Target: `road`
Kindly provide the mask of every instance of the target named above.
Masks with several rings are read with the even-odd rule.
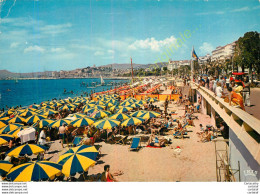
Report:
[[[260,88],[251,88],[250,100],[251,106],[249,107],[245,107],[246,111],[247,112],[255,117],[260,120]]]

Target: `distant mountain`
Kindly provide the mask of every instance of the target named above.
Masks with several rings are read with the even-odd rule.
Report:
[[[158,65],[152,64],[137,64],[133,63],[133,68],[136,69],[142,68],[146,69],[144,68],[149,68],[150,66],[153,67],[160,67],[165,66],[169,63],[167,62],[164,62],[160,63],[156,64]],[[112,64],[109,64],[101,66],[99,67],[111,67],[111,65],[113,69],[119,69],[124,70],[129,69],[131,68],[131,64],[129,63],[121,64],[116,63]]]
[[[17,73],[11,72],[7,70],[0,70],[0,79],[6,79],[11,78],[9,79],[20,78],[34,78],[47,77],[51,77],[52,75],[52,71],[39,72],[25,73]],[[138,69],[142,68],[144,69],[149,68],[153,69],[154,68],[160,68],[167,65],[169,63],[167,62],[161,62],[163,63],[153,64],[137,64],[133,63],[133,67],[134,69]],[[98,67],[111,67],[111,65],[113,69],[117,69],[124,70],[132,68],[130,63],[121,64],[115,63],[114,64],[110,64],[101,66]],[[72,71],[74,71],[73,69]]]
[[[44,76],[47,77],[51,76],[52,72],[52,71],[39,72],[27,73],[15,73],[5,70],[0,70],[0,79],[15,78],[36,78]]]

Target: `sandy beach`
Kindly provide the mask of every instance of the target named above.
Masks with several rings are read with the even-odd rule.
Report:
[[[167,135],[172,141],[171,145],[161,148],[152,148],[146,147],[147,142],[142,142],[141,144],[142,148],[138,151],[129,151],[130,145],[107,144],[106,142],[96,143],[102,145],[101,150],[101,156],[94,167],[90,167],[88,171],[88,177],[94,177],[103,172],[104,165],[109,164],[111,168],[111,173],[115,172],[122,171],[124,175],[116,176],[116,179],[121,182],[154,182],[152,181],[161,182],[199,182],[216,181],[216,162],[214,142],[205,142],[207,143],[198,142],[200,137],[195,133],[199,131],[199,124],[203,124],[203,126],[210,124],[210,117],[200,113],[196,113],[193,115],[198,116],[198,120],[194,120],[195,127],[189,127],[187,136],[183,139],[174,139],[172,135]],[[68,150],[66,146],[63,150],[61,145],[57,139],[51,146],[47,154],[45,154],[45,158],[50,158],[50,161],[56,162],[61,154]],[[184,106],[177,106],[171,103],[169,106],[169,111],[173,110],[177,110],[176,118],[184,115]],[[174,150],[178,145],[181,149],[181,152],[177,154]],[[146,135],[134,135],[137,136],[148,136]],[[223,139],[222,137],[218,137],[218,139]],[[225,143],[219,143],[223,146]],[[57,152],[58,149],[61,152]],[[132,136],[127,137],[131,138]]]

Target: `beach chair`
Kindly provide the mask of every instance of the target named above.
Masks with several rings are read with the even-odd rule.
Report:
[[[183,129],[179,131],[176,131],[173,135],[174,138],[179,138],[183,139],[185,134],[186,136],[187,134],[186,130]]]
[[[138,150],[140,148],[140,144],[141,138],[139,137],[134,137],[133,139],[130,147],[129,150]]]
[[[120,144],[121,146],[121,144],[126,145],[127,144],[127,140],[128,136],[124,136],[126,137],[123,137],[114,143],[116,144]]]
[[[82,139],[82,137],[76,137],[78,136],[74,137],[74,139],[72,143],[72,147],[77,146],[79,146]]]
[[[186,122],[183,127],[183,130],[188,124],[188,122]]]

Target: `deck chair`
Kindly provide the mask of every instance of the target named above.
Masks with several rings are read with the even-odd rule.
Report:
[[[126,145],[128,136],[125,136],[119,139],[119,140],[115,142],[115,144],[119,144],[122,145],[120,144]]]
[[[174,138],[179,138],[183,139],[184,135],[187,135],[187,132],[183,129],[179,131],[176,131],[173,135]]]
[[[140,142],[141,138],[139,137],[134,137],[132,141],[132,143],[129,149],[132,150],[137,150],[140,148],[139,144],[140,146]]]
[[[79,145],[82,139],[82,137],[76,137],[78,136],[74,137],[74,139],[72,143],[72,147],[77,146]]]
[[[188,124],[188,122],[186,122],[182,128],[184,129]]]

